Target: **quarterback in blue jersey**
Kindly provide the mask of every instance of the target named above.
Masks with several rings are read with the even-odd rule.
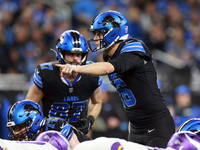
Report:
[[[129,121],[129,131],[128,140],[134,142],[145,145],[160,147],[166,147],[168,141],[175,131],[175,127],[173,119],[167,107],[157,84],[157,74],[152,61],[152,54],[146,45],[141,41],[137,39],[128,38],[128,21],[121,13],[114,11],[106,11],[96,16],[93,21],[89,30],[95,33],[94,39],[88,40],[88,44],[91,51],[96,51],[103,52],[105,62],[99,62],[89,65],[78,66],[62,65],[55,65],[61,68],[62,72],[66,74],[80,73],[92,75],[108,75],[112,85],[117,89],[121,98],[124,109],[127,114]],[[96,47],[92,47],[92,45],[96,45]]]
[[[87,134],[90,129],[91,129],[95,119],[96,119],[100,112],[102,105],[101,91],[100,86],[102,82],[102,76],[93,76],[79,73],[67,74],[63,74],[60,68],[55,66],[55,64],[67,64],[71,66],[76,66],[87,65],[93,62],[86,61],[87,59],[88,51],[87,44],[84,38],[78,31],[74,30],[67,30],[61,34],[57,41],[56,46],[56,51],[58,62],[51,62],[40,64],[36,69],[33,78],[34,83],[27,95],[26,98],[34,101],[38,103],[42,101],[43,111],[45,117],[59,117],[66,120],[75,127],[79,129],[84,133]],[[91,104],[89,108],[88,109],[88,104]]]

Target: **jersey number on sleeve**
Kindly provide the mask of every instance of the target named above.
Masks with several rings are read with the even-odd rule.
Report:
[[[45,130],[49,130],[54,129],[55,125],[55,123],[57,120],[58,119],[53,119],[49,118],[47,123],[46,126]]]

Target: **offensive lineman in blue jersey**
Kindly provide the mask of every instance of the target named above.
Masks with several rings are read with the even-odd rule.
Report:
[[[102,104],[101,91],[100,86],[102,82],[102,76],[94,76],[83,74],[78,73],[68,74],[62,74],[61,69],[54,64],[67,64],[73,66],[78,66],[93,63],[88,61],[86,63],[88,53],[87,44],[84,38],[78,31],[74,30],[67,30],[61,34],[57,41],[56,46],[56,51],[58,62],[50,62],[41,64],[36,68],[33,79],[34,83],[27,95],[26,98],[34,101],[38,103],[42,101],[43,111],[45,117],[59,117],[64,119],[78,129],[80,129],[83,133],[87,134],[92,127],[94,120],[96,119],[100,112]],[[90,101],[91,106],[87,113],[87,106]]]
[[[34,140],[43,132],[51,130],[58,131],[63,134],[66,138],[71,144],[72,148],[73,147],[80,142],[84,141],[91,140],[89,137],[84,134],[79,130],[78,130],[67,122],[67,121],[61,118],[52,117],[48,118],[44,117],[41,107],[39,104],[31,100],[20,100],[22,101],[18,101],[11,106],[7,114],[7,126],[6,126],[9,130],[9,134],[8,136],[10,140],[25,141],[30,141]]]
[[[175,127],[173,119],[164,101],[157,84],[157,74],[152,61],[152,55],[146,45],[140,40],[128,38],[128,21],[121,13],[114,11],[108,11],[101,13],[95,17],[89,30],[95,33],[95,38],[88,41],[89,47],[91,51],[95,51],[104,52],[104,60],[107,62],[100,62],[89,65],[80,66],[58,65],[62,70],[63,73],[70,74],[75,72],[93,75],[108,75],[112,85],[117,89],[121,98],[125,110],[128,116],[129,122],[129,131],[128,140],[134,142],[150,146],[162,147],[166,147],[167,143],[171,136],[175,131]],[[91,42],[95,42],[96,47],[93,48]]]

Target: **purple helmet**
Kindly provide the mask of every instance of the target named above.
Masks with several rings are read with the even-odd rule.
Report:
[[[51,144],[59,150],[71,150],[70,144],[69,143],[67,139],[67,138],[64,137],[64,135],[61,135],[63,134],[57,131],[49,130],[47,131],[46,131],[40,134],[36,139],[36,141],[42,141],[47,142]]]
[[[196,134],[192,132],[188,131],[181,131],[179,132],[178,132],[173,135],[168,143],[167,148],[172,148],[178,150],[178,149],[191,150],[195,150],[200,149],[200,137]]]

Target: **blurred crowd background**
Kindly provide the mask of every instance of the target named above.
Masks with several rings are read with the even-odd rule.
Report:
[[[104,0],[0,0],[0,101],[1,99],[0,107],[1,137],[7,138],[7,134],[5,128],[7,109],[16,101],[24,99],[27,92],[32,82],[31,78],[37,65],[41,63],[56,60],[56,54],[49,49],[55,49],[55,44],[59,35],[66,30],[71,29],[77,29],[87,40],[95,36],[87,31],[92,20],[97,14],[105,10],[115,10],[121,12],[129,20],[129,32],[131,37],[139,39],[145,42],[153,54],[155,67],[158,73],[158,84],[166,102],[173,116],[177,126],[186,120],[193,117],[199,117],[200,99],[200,4],[200,0]],[[102,87],[103,99],[103,106],[100,115],[96,121],[92,133],[92,137],[105,136],[118,137],[126,139],[128,123],[119,96],[109,84],[105,76]],[[95,52],[89,52],[88,60],[91,60],[95,62],[102,61],[102,54]]]

